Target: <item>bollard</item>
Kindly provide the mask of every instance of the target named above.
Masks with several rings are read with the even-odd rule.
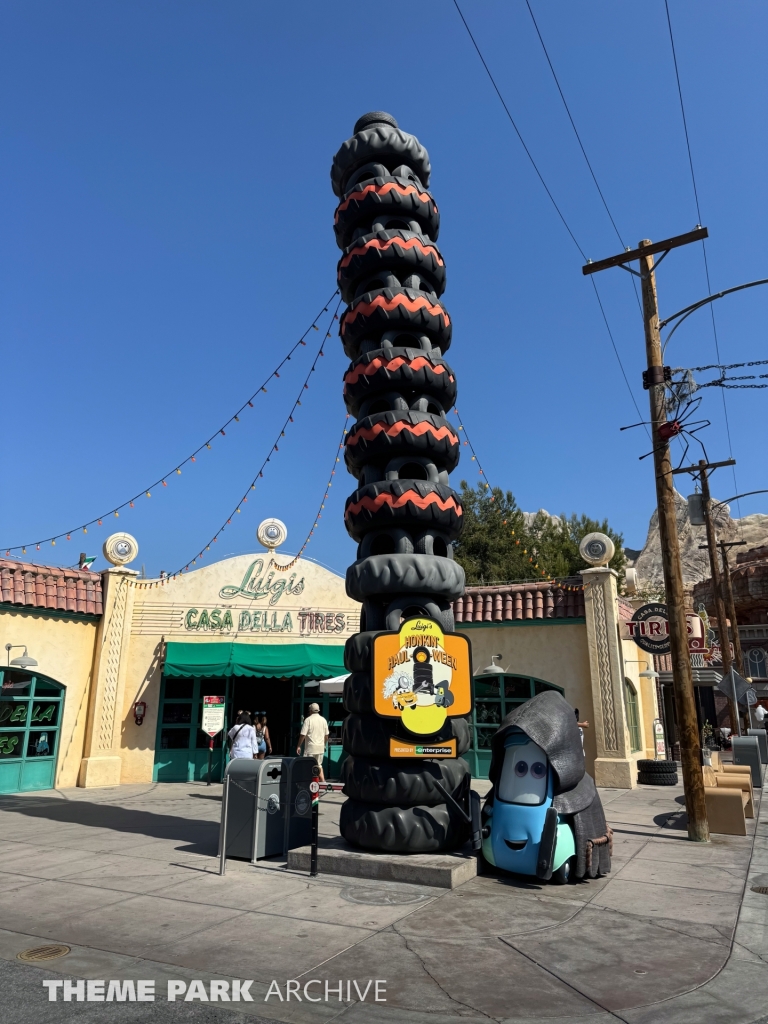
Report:
[[[227,774],[225,781],[223,793],[223,803],[220,844],[220,859],[219,874],[224,876],[226,868],[227,821],[228,802],[230,778]]]
[[[313,778],[310,784],[310,791],[312,795],[311,842],[310,871],[310,877],[316,877],[318,874],[318,845],[319,823],[319,791],[320,785],[318,779],[320,774],[320,770],[319,766],[314,766],[312,772]]]

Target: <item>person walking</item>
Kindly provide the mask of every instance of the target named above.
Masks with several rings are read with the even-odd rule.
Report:
[[[253,727],[249,712],[241,711],[238,716],[235,724],[229,731],[227,735],[230,743],[230,759],[243,758],[256,758],[258,754],[258,743],[256,733]]]
[[[303,743],[305,756],[314,757],[320,769],[319,782],[325,782],[323,767],[325,748],[329,735],[329,728],[326,719],[320,715],[319,704],[311,703],[308,709],[309,713],[302,725],[297,747],[297,755],[301,755],[301,747]]]
[[[259,750],[258,759],[264,759],[267,755],[272,756],[272,748],[268,725],[268,721],[266,713],[261,713],[259,716],[255,726],[257,738],[259,741]]]

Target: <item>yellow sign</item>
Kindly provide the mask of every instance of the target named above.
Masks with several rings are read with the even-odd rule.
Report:
[[[405,622],[398,633],[382,633],[374,638],[373,651],[374,710],[379,716],[400,718],[408,732],[426,736],[433,735],[441,730],[447,718],[468,715],[472,710],[470,649],[468,640],[463,634],[444,634],[438,623],[426,618],[415,618]]]
[[[407,758],[425,757],[432,758],[455,758],[457,754],[456,739],[436,743],[432,745],[416,744],[390,737],[390,758],[396,758],[400,757]]]

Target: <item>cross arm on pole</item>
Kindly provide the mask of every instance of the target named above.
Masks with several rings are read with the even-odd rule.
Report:
[[[619,266],[646,256],[661,252],[665,253],[673,248],[691,243],[708,237],[708,229],[700,226],[690,232],[625,252],[599,261],[589,262],[582,267],[582,273],[586,276],[612,267]]]
[[[672,474],[687,473],[700,473],[704,470],[713,470],[717,468],[731,466],[736,464],[736,460],[730,459],[719,462],[702,465],[696,464],[685,467],[681,467],[671,470]]]

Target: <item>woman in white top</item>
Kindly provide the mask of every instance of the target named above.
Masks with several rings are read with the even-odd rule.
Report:
[[[251,716],[246,712],[240,712],[235,724],[229,732],[228,737],[231,743],[230,754],[230,759],[241,758],[256,758],[258,751],[258,743],[256,732],[251,723]]]

